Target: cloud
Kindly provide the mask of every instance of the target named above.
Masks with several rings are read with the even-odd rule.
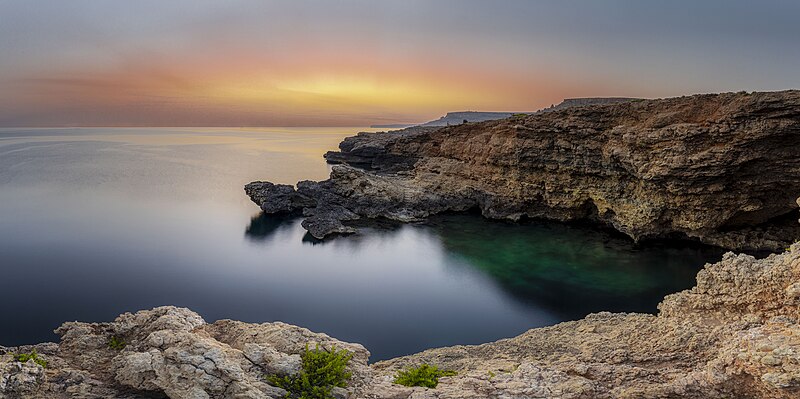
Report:
[[[9,0],[0,3],[0,124],[43,125],[260,125],[346,125],[427,120],[450,110],[477,109],[524,111],[550,105],[565,97],[614,95],[645,97],[668,96],[698,92],[781,89],[800,86],[800,53],[787,51],[800,34],[800,26],[794,22],[800,3],[785,1],[678,1],[659,3],[621,0],[528,2],[424,1],[377,2],[356,0],[291,2],[243,0],[224,2],[200,0],[113,2],[36,2]]]

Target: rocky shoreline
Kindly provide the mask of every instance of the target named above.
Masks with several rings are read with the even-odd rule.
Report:
[[[576,108],[505,120],[437,129],[416,129],[348,138],[328,159],[340,163],[325,182],[300,182],[296,187],[260,182],[248,184],[247,194],[268,213],[304,213],[303,226],[316,236],[355,232],[362,219],[420,220],[439,212],[479,208],[486,217],[516,220],[524,216],[563,220],[588,219],[606,223],[636,239],[681,235],[731,248],[786,249],[763,259],[729,253],[698,273],[696,287],[664,297],[657,315],[630,313],[594,313],[582,319],[528,331],[516,337],[479,345],[445,347],[370,364],[367,348],[281,322],[256,324],[224,319],[210,323],[189,309],[166,306],[122,315],[107,323],[67,322],[56,330],[61,342],[0,349],[0,398],[181,398],[283,398],[288,392],[271,384],[268,375],[295,375],[301,371],[301,354],[310,347],[335,348],[351,353],[347,387],[333,389],[334,397],[344,399],[558,398],[563,399],[625,398],[784,399],[800,397],[800,243],[790,244],[797,239],[796,202],[798,183],[800,91],[771,93],[709,95]],[[407,387],[392,383],[398,370],[426,363],[457,373],[440,379],[437,388]],[[42,358],[21,361],[16,355],[35,351]]]
[[[359,344],[343,342],[322,334],[280,322],[254,324],[228,320],[206,323],[199,315],[185,308],[165,307],[123,314],[111,323],[66,323],[56,330],[62,342],[0,349],[0,398],[282,398],[287,392],[268,384],[265,375],[298,373],[301,353],[308,345],[343,349],[353,354],[349,368],[353,376],[346,387],[333,391],[337,398],[452,398],[551,398],[570,399],[611,398],[797,398],[800,392],[800,246],[795,244],[785,252],[759,260],[747,255],[726,254],[720,262],[708,265],[698,274],[695,288],[667,296],[659,306],[659,315],[597,313],[576,321],[531,330],[519,336],[481,345],[446,347],[369,365],[369,351]],[[443,377],[435,389],[402,386],[391,383],[396,372],[404,366],[430,364],[458,372],[455,376]],[[35,350],[47,361],[46,369],[31,360],[25,363],[15,361],[12,355]],[[126,344],[121,347],[108,344],[114,339]]]
[[[303,213],[303,226],[316,238],[357,232],[359,224],[382,218],[400,222],[416,222],[440,212],[478,209],[486,218],[514,220],[533,218],[563,221],[588,220],[610,226],[636,240],[668,238],[690,239],[734,250],[781,250],[800,237],[794,200],[800,187],[800,90],[777,92],[715,94],[573,107],[493,121],[438,128],[415,127],[392,132],[364,133],[343,140],[338,151],[324,155],[334,166],[328,181],[301,181],[295,187],[258,181],[246,185],[246,193],[267,213]]]

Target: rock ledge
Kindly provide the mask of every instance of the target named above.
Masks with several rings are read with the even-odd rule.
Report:
[[[256,182],[246,186],[247,194],[267,213],[302,212],[305,217],[304,227],[317,239],[338,233],[351,233],[370,219],[383,218],[403,222],[418,221],[438,212],[477,209],[487,218],[515,220],[537,218],[562,221],[588,220],[610,226],[636,240],[668,238],[688,238],[731,249],[781,251],[800,237],[794,200],[800,190],[800,91],[721,94],[579,106],[499,120],[439,128],[416,127],[392,132],[364,133],[344,139],[339,150],[324,156],[335,165],[329,179],[321,182],[302,181],[295,187]]]

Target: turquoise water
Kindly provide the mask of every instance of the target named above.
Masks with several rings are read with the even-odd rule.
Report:
[[[321,155],[361,128],[177,129],[97,129],[0,129],[0,318],[0,345],[7,346],[56,339],[51,330],[68,320],[105,321],[122,312],[169,304],[192,308],[209,321],[226,318],[255,322],[282,320],[367,346],[375,361],[436,346],[486,342],[602,310],[654,312],[662,295],[692,286],[697,269],[722,255],[716,248],[677,246],[637,246],[623,237],[583,226],[541,223],[512,224],[486,221],[474,215],[445,215],[423,225],[392,226],[320,243],[307,238],[297,219],[265,216],[243,193],[243,185],[257,179],[291,184],[302,179],[324,179],[329,171]]]

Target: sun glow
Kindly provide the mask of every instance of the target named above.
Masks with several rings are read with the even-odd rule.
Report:
[[[313,111],[326,111],[341,112],[386,109],[401,113],[415,113],[428,111],[432,108],[450,109],[466,102],[490,103],[492,98],[462,88],[429,82],[395,79],[348,76],[313,76],[285,79],[251,79],[247,81],[223,82],[206,88],[204,95],[212,98],[254,105],[268,105],[273,109],[278,109],[302,106]]]

